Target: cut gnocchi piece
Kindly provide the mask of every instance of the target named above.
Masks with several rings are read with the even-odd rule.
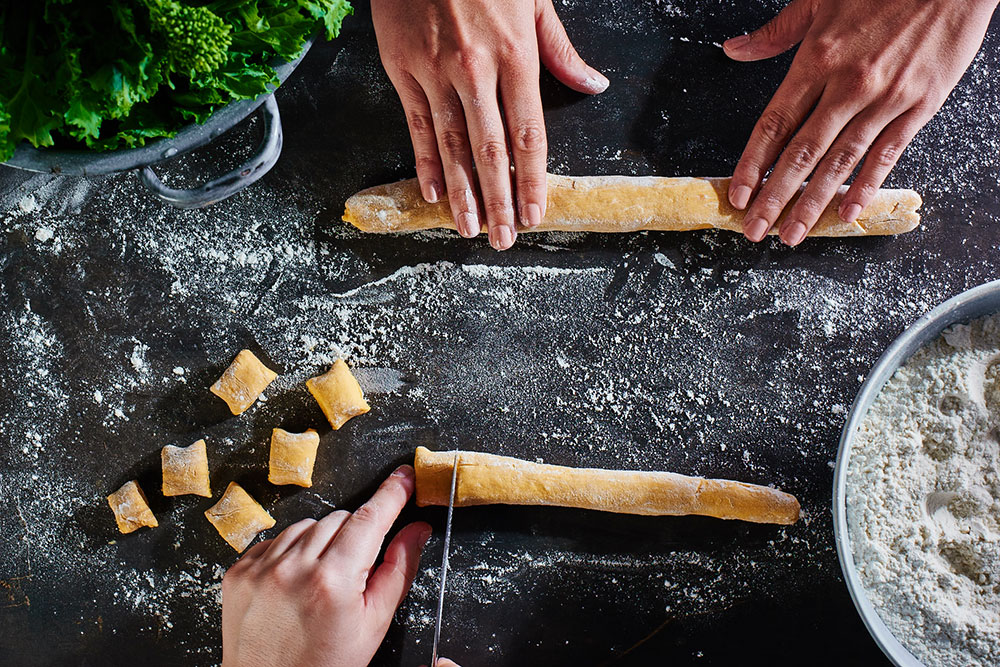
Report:
[[[110,506],[114,513],[117,525],[121,533],[128,534],[142,527],[157,527],[158,523],[149,506],[145,495],[135,479],[127,482],[115,492],[107,497]]]
[[[254,403],[267,386],[277,378],[277,374],[268,368],[250,351],[245,349],[240,352],[218,380],[211,386],[210,391],[224,400],[234,415],[240,415]]]
[[[206,497],[211,497],[208,461],[205,440],[201,439],[187,447],[179,447],[171,445],[164,446],[161,451],[162,479],[162,492],[164,496],[175,496],[191,494]]]
[[[259,533],[274,526],[275,521],[260,504],[235,482],[231,482],[218,502],[206,511],[205,515],[226,542],[238,552],[243,552]]]
[[[360,386],[343,359],[336,361],[325,374],[306,380],[307,387],[321,408],[334,430],[338,429],[351,418],[368,412],[370,408],[363,396]]]
[[[318,433],[313,429],[309,429],[302,433],[292,433],[275,427],[272,432],[269,461],[269,481],[276,485],[292,484],[307,487],[312,487],[312,475],[316,454],[320,440]]]

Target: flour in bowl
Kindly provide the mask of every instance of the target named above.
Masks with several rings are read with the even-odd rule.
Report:
[[[928,667],[1000,666],[1000,461],[998,430],[1000,423],[1000,314],[949,328],[937,340],[918,351],[886,384],[865,417],[850,457],[847,499],[849,527],[856,565],[871,602],[894,635]]]

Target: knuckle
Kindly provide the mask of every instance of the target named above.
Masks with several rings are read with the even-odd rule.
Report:
[[[856,164],[861,153],[856,146],[833,148],[827,156],[827,167],[830,174],[835,177],[845,177],[852,172]]]
[[[795,206],[801,217],[807,220],[816,220],[825,208],[825,203],[820,201],[814,194],[803,193],[799,198]]]
[[[852,200],[860,204],[864,207],[875,197],[875,192],[878,190],[872,182],[867,179],[863,181],[855,181],[851,188],[852,192],[851,196]]]
[[[403,72],[407,71],[406,60],[401,53],[395,50],[380,49],[379,53],[381,62],[388,76],[393,80],[398,72]]]
[[[456,160],[465,150],[468,144],[467,138],[464,132],[452,129],[443,131],[440,135],[439,139],[444,153]]]
[[[933,115],[943,105],[943,100],[938,94],[930,92],[924,92],[917,97],[914,107],[917,111],[926,116]]]
[[[283,558],[279,560],[270,568],[269,577],[271,581],[281,587],[288,585],[295,579],[298,569],[295,563],[290,558]]]
[[[454,59],[454,67],[458,74],[469,80],[476,80],[484,70],[487,58],[483,52],[476,48],[466,47],[455,52]]]
[[[437,158],[427,153],[418,153],[415,157],[415,165],[418,173],[428,173],[437,169],[439,162]]]
[[[766,110],[761,117],[758,126],[762,136],[766,141],[778,143],[785,141],[795,127],[795,123],[791,115],[783,109],[776,107]]]
[[[525,121],[517,125],[512,133],[512,138],[515,150],[521,152],[534,154],[545,150],[546,146],[546,135],[543,126],[536,120]]]
[[[569,63],[576,60],[580,57],[572,43],[568,38],[560,37],[555,44],[548,45],[553,49],[556,60],[563,63]]]
[[[313,594],[321,598],[328,599],[335,596],[340,587],[339,577],[330,569],[322,567],[318,567],[311,572],[308,578],[308,585]]]
[[[487,198],[484,202],[484,208],[489,219],[497,221],[506,221],[512,216],[512,206],[510,200],[502,197],[500,198],[493,197]]]
[[[380,507],[372,502],[367,502],[358,508],[352,515],[352,520],[362,523],[378,523],[381,513]]]
[[[857,62],[844,66],[841,72],[842,84],[848,96],[856,98],[873,96],[881,87],[881,78],[874,66]]]
[[[758,198],[763,211],[776,214],[783,210],[787,202],[787,200],[776,193],[772,191],[762,191]]]
[[[812,43],[811,54],[812,67],[816,68],[824,72],[828,72],[834,69],[837,65],[840,58],[839,54],[840,50],[837,45],[835,39],[824,35],[819,35]]]
[[[523,169],[520,173],[516,173],[517,177],[517,187],[519,195],[528,194],[534,194],[543,195],[547,184],[544,174],[540,173],[525,173]]]
[[[751,33],[751,40],[761,43],[768,44],[776,44],[779,40],[780,34],[778,21],[772,20],[763,25],[760,29]]]
[[[485,168],[502,168],[506,166],[508,160],[506,145],[501,141],[493,139],[483,141],[477,148],[477,161]]]
[[[810,171],[822,154],[822,150],[816,142],[810,139],[803,138],[796,140],[789,144],[787,151],[787,157],[789,166],[796,171]]]
[[[880,105],[885,109],[901,111],[913,105],[914,93],[903,82],[896,80],[886,83],[882,90],[878,95]]]
[[[874,183],[866,179],[866,180],[854,183],[854,188],[856,192],[856,197],[859,203],[865,204],[873,199],[877,189]]]
[[[897,142],[891,142],[878,147],[872,151],[870,158],[875,166],[881,169],[890,169],[896,162],[901,152],[902,148]]]
[[[465,209],[473,204],[469,200],[470,190],[464,186],[454,185],[448,189],[448,195],[449,201],[460,204],[461,211]]]
[[[759,181],[763,171],[755,160],[743,157],[734,169],[733,180],[743,183],[756,183]]]
[[[517,74],[516,70],[522,63],[531,62],[532,54],[530,49],[525,47],[521,41],[511,36],[505,37],[499,48],[499,59],[506,69],[512,71],[513,74]]]
[[[427,114],[415,112],[408,115],[408,120],[410,128],[412,134],[424,136],[432,134],[434,128],[432,119]]]

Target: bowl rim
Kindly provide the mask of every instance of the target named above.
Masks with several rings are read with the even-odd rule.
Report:
[[[1000,312],[1000,280],[994,280],[964,291],[950,298],[923,315],[905,329],[883,353],[864,381],[852,405],[840,438],[834,474],[832,508],[836,548],[841,569],[852,600],[868,631],[885,655],[898,667],[923,667],[922,663],[895,637],[879,616],[868,597],[856,568],[851,547],[846,504],[846,487],[851,449],[857,432],[871,404],[894,373],[919,349],[936,338],[948,327]]]

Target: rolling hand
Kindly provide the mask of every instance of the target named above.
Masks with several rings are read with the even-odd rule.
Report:
[[[731,59],[749,61],[771,58],[800,44],[789,71],[757,123],[734,172],[728,198],[737,209],[746,209],[743,226],[746,237],[754,241],[762,240],[775,223],[781,211],[808,178],[809,183],[778,231],[783,242],[794,246],[801,242],[836,192],[863,159],[862,166],[840,205],[839,216],[851,223],[868,204],[915,134],[939,109],[979,49],[997,0],[891,0],[794,0],[775,18],[757,31],[725,41],[724,48]],[[764,183],[764,176],[773,165],[773,171]]]
[[[609,85],[605,77],[584,63],[570,42],[550,0],[372,0],[372,14],[382,62],[401,99],[410,132],[422,196],[433,203],[447,193],[455,225],[462,236],[472,239],[485,224],[492,247],[501,251],[513,245],[519,227],[536,227],[545,215],[547,142],[539,89],[539,58],[561,82],[582,93],[600,93]]]

